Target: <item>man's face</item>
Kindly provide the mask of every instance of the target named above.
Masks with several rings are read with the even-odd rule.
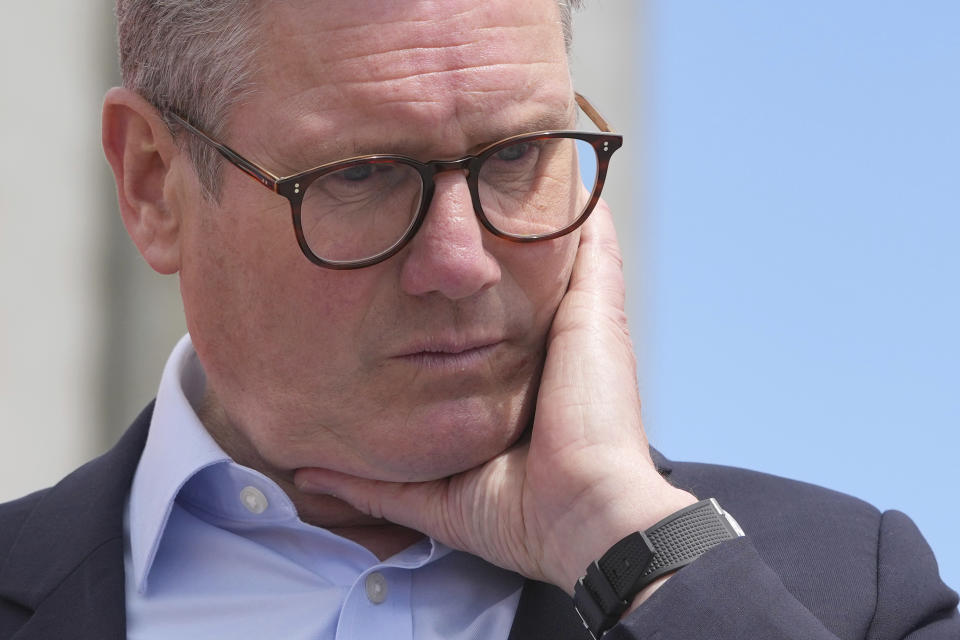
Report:
[[[295,243],[288,202],[226,165],[219,205],[203,202],[194,178],[166,186],[181,214],[181,284],[189,330],[208,375],[208,384],[239,448],[256,451],[262,462],[282,473],[310,465],[381,479],[418,480],[445,476],[477,465],[508,447],[522,432],[531,417],[549,324],[567,285],[579,235],[537,244],[515,244],[483,231],[473,211],[463,173],[440,173],[432,205],[418,234],[397,256],[375,266],[352,271],[329,271],[309,263]],[[267,7],[255,94],[233,110],[224,142],[279,175],[289,175],[323,163],[363,153],[402,153],[422,160],[455,158],[508,135],[573,125],[572,91],[555,0],[471,0],[346,0],[311,3],[273,2]]]

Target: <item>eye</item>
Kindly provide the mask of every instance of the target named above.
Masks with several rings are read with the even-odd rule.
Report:
[[[497,159],[507,162],[517,161],[527,154],[530,149],[531,145],[530,143],[519,143],[507,147],[496,153]]]
[[[338,177],[344,180],[354,182],[365,180],[371,176],[375,171],[375,167],[371,164],[360,164],[348,168],[338,172]]]
[[[411,168],[387,162],[362,162],[323,175],[312,183],[308,189],[305,199],[309,198],[314,206],[323,199],[329,202],[346,203],[369,202],[371,198],[384,198],[396,193],[397,189],[405,189],[419,185],[419,175]]]

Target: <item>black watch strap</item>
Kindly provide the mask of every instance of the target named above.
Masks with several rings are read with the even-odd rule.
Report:
[[[574,605],[585,626],[594,638],[598,638],[615,625],[639,591],[663,575],[682,568],[722,542],[744,535],[736,521],[720,507],[716,500],[711,498],[689,506],[663,519],[645,531],[632,533],[615,544],[597,561],[592,563],[574,588]]]

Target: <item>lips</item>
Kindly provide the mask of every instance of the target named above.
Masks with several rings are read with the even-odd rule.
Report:
[[[504,340],[500,338],[484,338],[462,339],[453,338],[451,339],[431,339],[420,341],[402,349],[395,359],[429,369],[439,369],[464,370],[484,363]]]

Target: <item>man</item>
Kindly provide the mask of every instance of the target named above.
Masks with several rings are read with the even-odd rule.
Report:
[[[125,225],[145,260],[160,273],[178,273],[190,335],[171,354],[157,397],[114,450],[49,490],[3,506],[0,516],[0,638],[338,637],[493,638],[709,638],[956,638],[960,632],[956,595],[938,580],[934,558],[909,519],[821,489],[740,470],[671,463],[651,451],[643,433],[615,234],[597,188],[620,138],[611,134],[572,134],[580,107],[602,130],[606,123],[574,92],[566,61],[563,6],[554,0],[508,1],[151,2],[130,0],[117,5],[124,84],[104,99],[103,138]]]

